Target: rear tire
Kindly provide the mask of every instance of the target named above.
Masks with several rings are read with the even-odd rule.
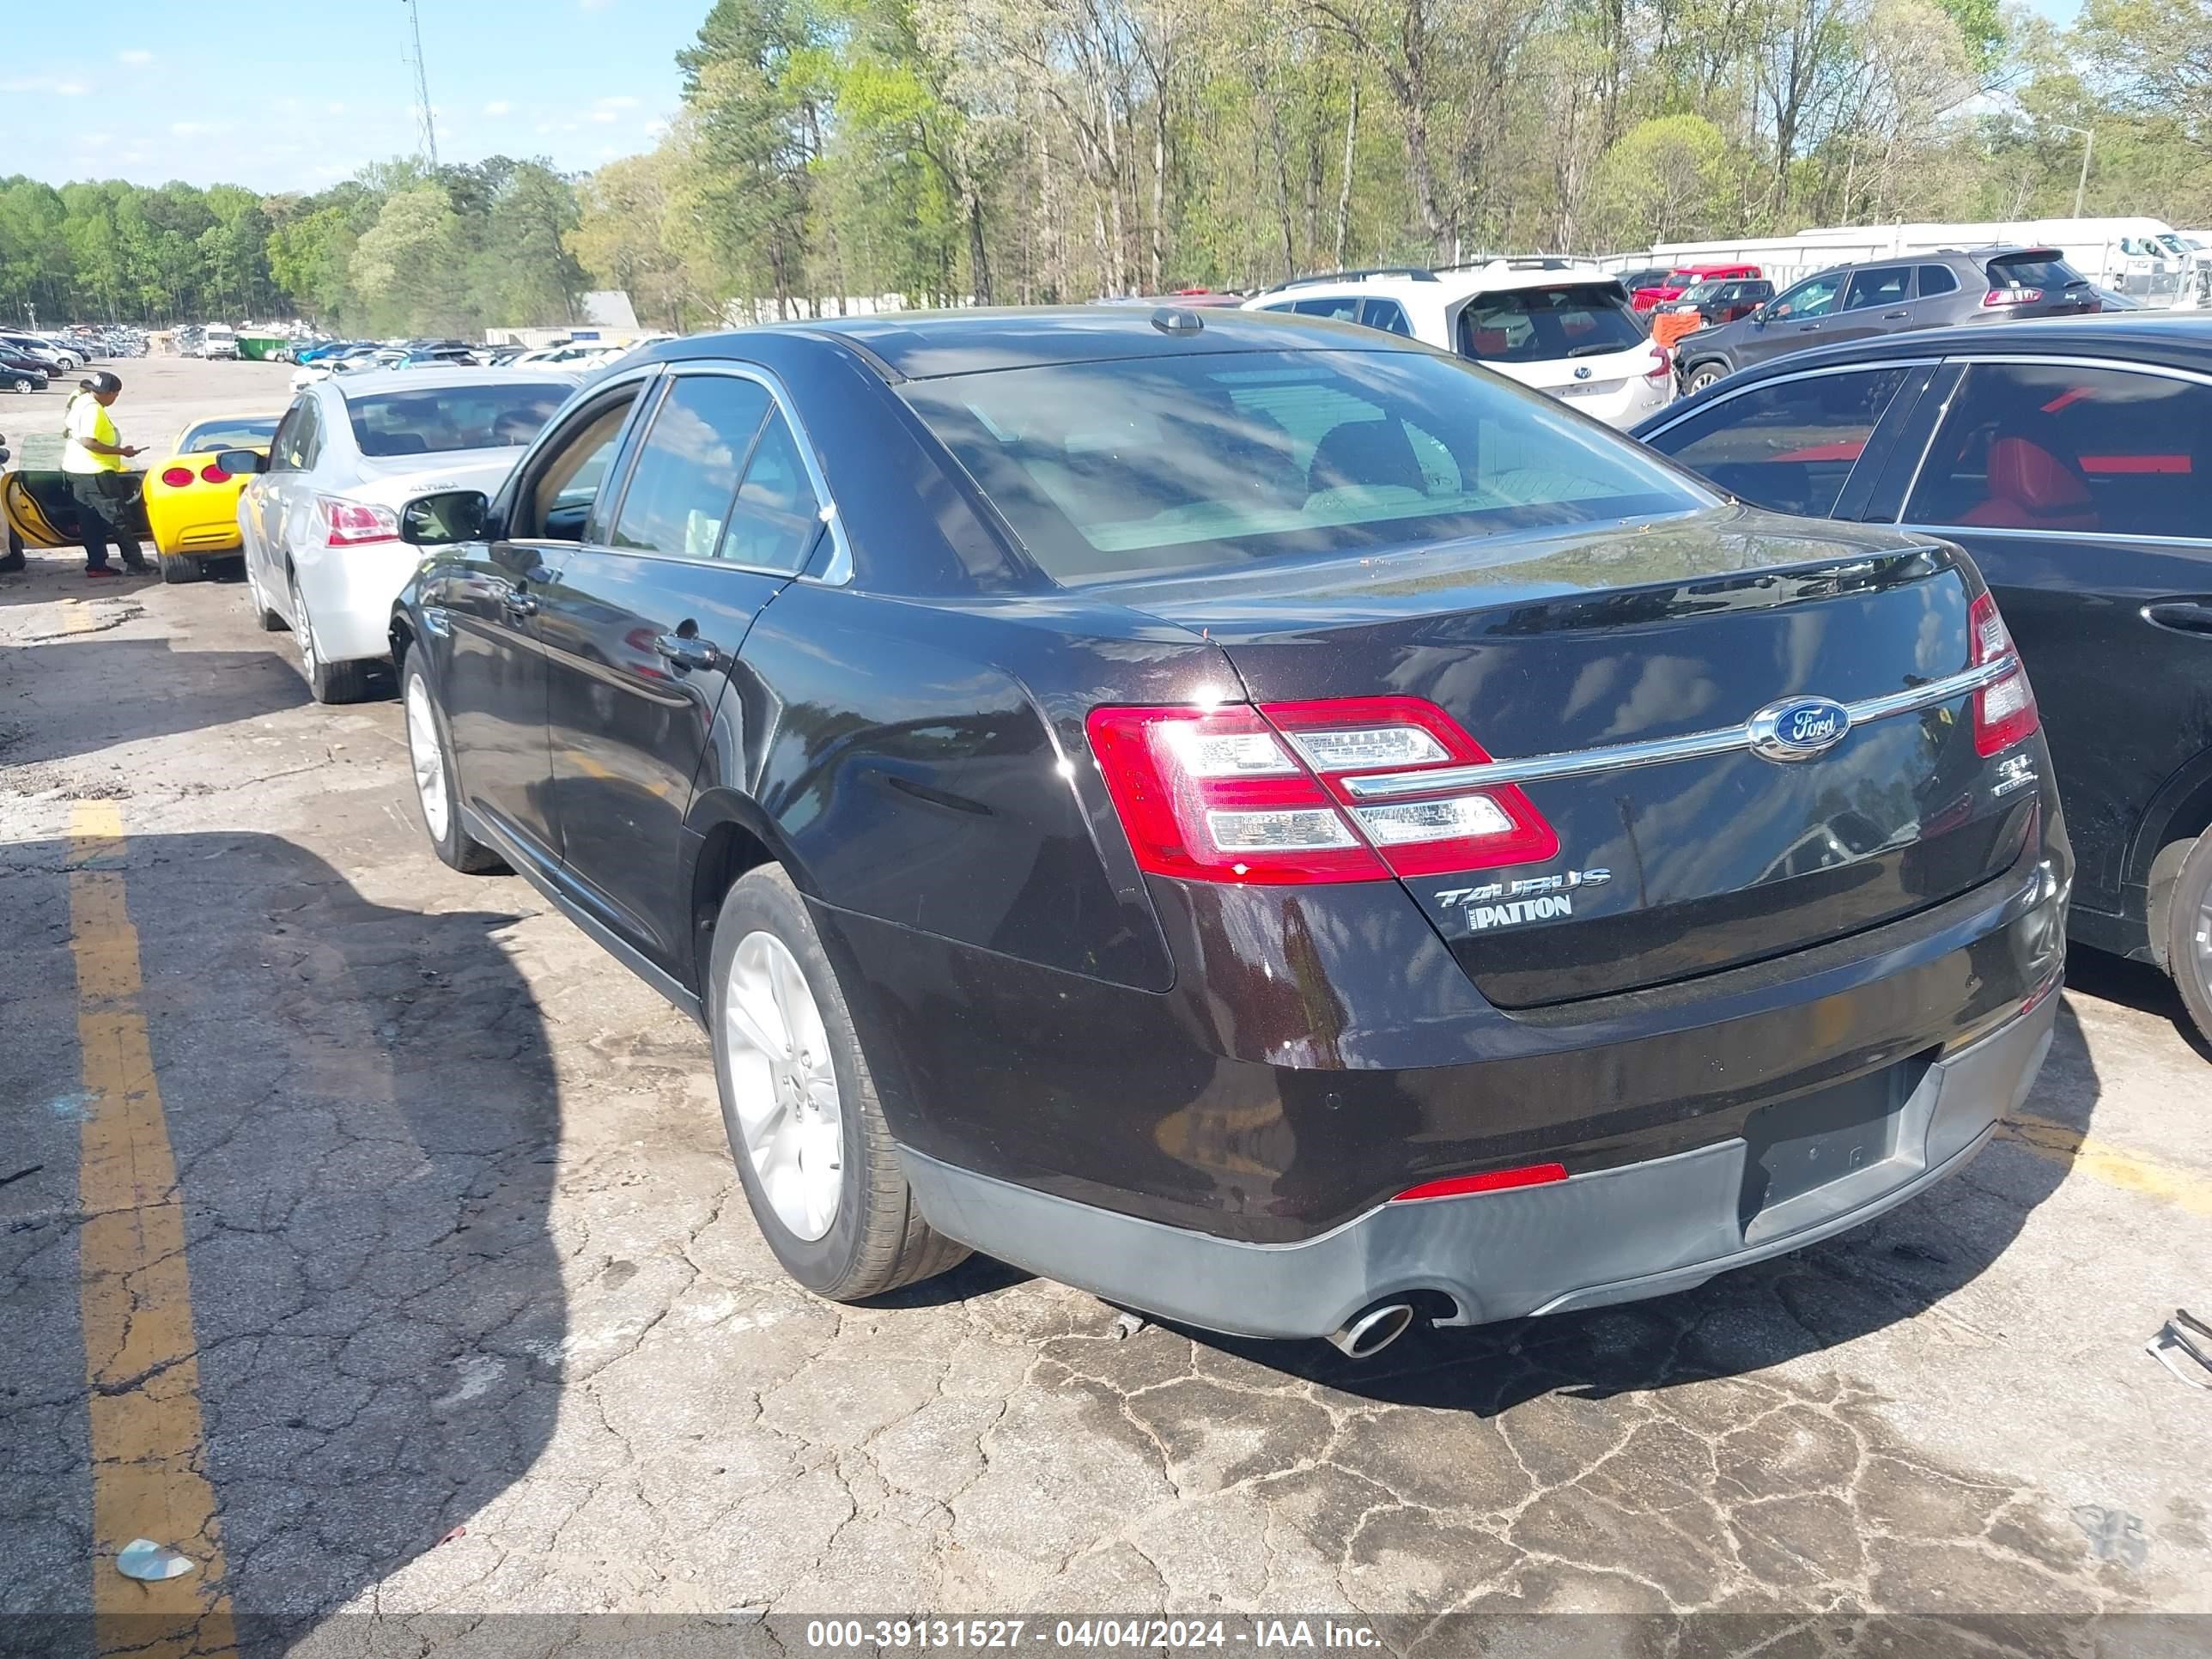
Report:
[[[465,874],[505,873],[509,867],[495,850],[473,838],[463,826],[453,753],[447,721],[419,663],[410,660],[404,670],[402,696],[404,722],[419,817],[438,858],[449,866]]]
[[[2200,835],[2179,868],[2166,902],[2166,966],[2179,989],[2194,1025],[2208,1042],[2212,1042],[2212,830]]]
[[[158,555],[161,578],[164,583],[173,585],[194,582],[201,580],[204,573],[198,559],[191,556],[161,553]]]
[[[863,1300],[945,1272],[965,1259],[969,1249],[934,1231],[921,1216],[903,1175],[840,982],[796,887],[781,868],[769,865],[748,872],[726,895],[715,923],[705,991],[722,1111],[740,1179],[761,1233],[788,1273],[809,1291],[840,1303]],[[815,1203],[799,1192],[818,1180]],[[834,1158],[834,1197],[826,1197]]]
[[[368,664],[359,660],[331,662],[324,658],[316,646],[309,612],[295,577],[290,587],[294,633],[298,644],[303,674],[314,701],[326,705],[360,702],[368,693]]]

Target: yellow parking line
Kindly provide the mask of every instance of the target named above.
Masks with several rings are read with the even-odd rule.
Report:
[[[2212,1179],[2133,1153],[2063,1124],[2033,1115],[2023,1114],[2003,1121],[1999,1130],[2003,1138],[2033,1153],[2108,1186],[2147,1195],[2173,1205],[2193,1216],[2212,1217]]]
[[[92,1482],[94,1604],[98,1651],[168,1659],[212,1659],[234,1653],[235,1640],[213,1492],[208,1479],[180,1196],[140,1000],[141,960],[116,857],[125,847],[116,804],[93,800],[72,809],[70,900],[87,1114],[81,1134],[81,1312],[87,1361]],[[118,1551],[140,1536],[179,1551],[198,1564],[195,1572],[157,1583],[125,1578],[114,1565]]]

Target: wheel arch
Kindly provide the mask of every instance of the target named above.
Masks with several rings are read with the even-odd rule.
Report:
[[[691,988],[705,997],[706,965],[711,957],[714,927],[722,903],[731,887],[748,872],[769,865],[781,866],[804,896],[815,896],[815,885],[768,814],[750,797],[732,787],[718,787],[702,791],[695,799],[686,819]]]
[[[2162,969],[2166,967],[2167,907],[2174,878],[2189,845],[2212,828],[2212,750],[2205,751],[2175,774],[2158,792],[2142,815],[2130,848],[2123,891],[2140,887],[2146,892],[2144,917],[2154,958]]]

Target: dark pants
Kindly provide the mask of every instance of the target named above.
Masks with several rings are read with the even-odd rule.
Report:
[[[141,548],[132,535],[118,526],[121,502],[108,493],[107,479],[122,476],[111,473],[70,474],[70,486],[79,512],[82,541],[88,556],[88,568],[99,569],[107,566],[107,544],[111,539],[118,546],[125,566],[132,568],[143,568],[145,562]]]

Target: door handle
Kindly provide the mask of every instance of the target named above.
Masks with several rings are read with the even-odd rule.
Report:
[[[1818,321],[1801,324],[1796,331],[1803,332],[1817,331],[1821,325]]]
[[[535,597],[518,587],[509,587],[501,595],[501,604],[510,615],[516,617],[530,617],[538,613],[538,603]]]
[[[1883,313],[1885,320],[1906,319],[1911,315],[1908,309],[1900,308]]]
[[[653,650],[677,669],[705,672],[720,666],[723,659],[719,648],[713,641],[696,637],[664,632],[653,640]]]
[[[2212,601],[2172,601],[2144,605],[2141,614],[2152,624],[2176,631],[2212,636]]]

